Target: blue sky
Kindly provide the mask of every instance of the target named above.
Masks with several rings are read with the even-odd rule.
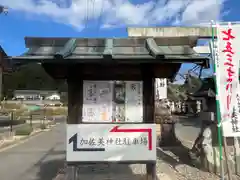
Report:
[[[126,27],[131,26],[185,26],[198,25],[202,23],[207,23],[211,20],[238,21],[239,19],[238,7],[240,7],[240,0],[0,0],[0,4],[8,7],[10,12],[6,15],[0,15],[0,44],[9,55],[18,55],[24,52],[25,48],[24,41],[25,36],[60,37],[127,37]]]

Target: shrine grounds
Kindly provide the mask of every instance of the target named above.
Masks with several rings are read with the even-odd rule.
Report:
[[[39,134],[25,142],[5,151],[0,151],[0,159],[1,157],[0,168],[1,180],[13,180],[17,179],[22,180],[51,180],[55,178],[57,180],[62,180],[67,177],[69,180],[73,170],[70,168],[64,168],[66,135],[65,121],[63,121],[50,131]],[[199,180],[203,179],[212,180],[219,179],[219,177],[204,171],[200,170],[192,165],[186,155],[187,148],[176,147],[174,148],[164,148],[166,149],[157,148],[157,153],[158,157],[157,164],[157,172],[159,180]],[[93,165],[80,165],[77,171],[80,180],[86,180],[90,179],[95,180],[101,180],[105,179],[114,180],[140,180],[145,178],[145,165],[131,165],[109,164],[111,165],[103,164]],[[194,123],[193,119],[182,118],[176,126],[176,135],[186,146],[191,147],[199,130],[200,127],[195,124],[190,123]]]

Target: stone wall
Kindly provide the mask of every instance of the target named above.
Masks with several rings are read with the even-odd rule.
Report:
[[[199,161],[201,167],[211,172],[218,174],[220,174],[220,152],[218,140],[218,130],[216,124],[213,123],[213,124],[203,129],[203,133],[202,150],[201,155]],[[223,149],[223,162],[225,173],[227,169],[226,167],[226,163],[227,161],[233,174],[240,175],[240,138],[226,138],[227,145],[226,150],[224,147]],[[227,154],[227,159],[224,155],[225,155],[224,150]]]

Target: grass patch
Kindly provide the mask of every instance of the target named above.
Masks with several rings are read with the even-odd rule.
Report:
[[[0,114],[5,116],[9,116],[13,115],[13,119],[16,120],[20,118],[18,117],[20,117],[28,112],[26,107],[24,105],[15,103],[4,103],[2,102],[1,104],[2,108],[0,112]],[[11,114],[12,113],[14,114]]]
[[[18,136],[27,136],[31,134],[33,130],[31,126],[29,125],[25,125],[27,126],[23,126],[15,130],[15,135]]]
[[[12,103],[1,103],[1,104],[4,110],[5,109],[22,109],[23,107],[23,105],[22,104]]]
[[[14,110],[14,114],[16,117],[21,116],[26,114],[30,114],[29,113],[26,109],[20,109],[15,111]]]

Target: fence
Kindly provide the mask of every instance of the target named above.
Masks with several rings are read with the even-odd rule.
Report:
[[[48,124],[54,124],[54,117],[49,123],[49,112],[47,117],[46,114],[47,116],[45,109],[41,110],[39,110],[31,112],[22,116],[18,117],[14,111],[6,113],[6,112],[0,114],[5,115],[1,117],[6,119],[0,119],[0,139],[1,139],[14,135],[17,130],[26,127],[24,126],[29,126],[33,129],[39,128],[44,125],[45,126]]]

